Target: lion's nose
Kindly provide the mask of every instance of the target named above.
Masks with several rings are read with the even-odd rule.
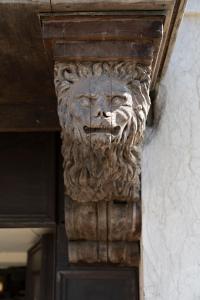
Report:
[[[107,112],[103,111],[100,110],[99,112],[98,110],[97,117],[102,117],[106,118],[111,117],[111,112]]]

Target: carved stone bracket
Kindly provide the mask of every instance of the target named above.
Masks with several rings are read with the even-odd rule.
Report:
[[[150,105],[149,91],[150,81],[150,67],[140,65],[130,62],[107,62],[55,63],[55,86],[58,99],[58,113],[62,130],[62,152],[64,159],[64,177],[66,193],[72,199],[66,198],[66,227],[69,240],[69,260],[74,263],[81,262],[106,262],[133,265],[138,257],[138,245],[134,242],[139,238],[140,224],[140,172],[139,145],[142,139],[147,115]]]
[[[138,265],[139,259],[139,246],[137,242],[140,236],[140,204],[132,202],[117,202],[113,201],[109,202],[96,202],[80,203],[67,198],[66,199],[66,228],[69,241],[69,261],[72,263],[82,262],[93,263],[119,263],[127,265]]]
[[[141,221],[140,149],[148,112],[151,104],[149,94],[153,70],[155,66],[162,34],[162,19],[156,16],[152,18],[141,16],[127,16],[87,17],[71,18],[67,16],[43,21],[43,31],[49,55],[54,58],[54,80],[58,103],[58,112],[62,133],[62,152],[64,160],[65,206],[65,218],[66,230],[69,242],[69,262],[74,263],[109,263],[133,266],[139,263],[139,244]]]
[[[58,113],[62,131],[63,144],[62,149],[64,160],[64,177],[66,192],[74,201],[83,202],[91,202],[119,200],[130,201],[138,201],[140,197],[139,193],[140,189],[139,178],[139,148],[138,146],[141,141],[150,104],[149,92],[150,80],[150,68],[130,62],[84,62],[80,63],[55,63],[55,84],[58,101]]]

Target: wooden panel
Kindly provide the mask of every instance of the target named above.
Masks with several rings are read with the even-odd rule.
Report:
[[[0,3],[0,63],[1,67],[0,78],[0,83],[1,87],[0,94],[0,104],[4,103],[12,105],[14,103],[32,103],[37,106],[38,104],[56,101],[53,83],[53,75],[51,78],[51,67],[49,64],[43,45],[37,7],[31,5],[29,0],[29,4],[4,4]]]
[[[90,270],[71,270],[60,272],[59,277],[60,275],[61,288],[59,300],[86,300],[91,299],[100,300],[104,299],[105,300],[137,300],[139,299],[138,290],[139,292],[138,275],[138,268],[126,269],[112,269],[104,268],[104,270],[91,268]]]
[[[43,44],[40,25],[40,21],[38,15],[38,10],[43,11],[50,10],[50,5],[49,0],[35,1],[27,1],[21,3],[17,3],[12,0],[12,4],[0,3],[0,64],[1,68],[0,77],[0,83],[1,87],[0,94],[0,131],[29,131],[55,130],[59,129],[56,108],[57,102],[54,89],[53,80],[53,69],[48,60]]]
[[[36,104],[32,103],[32,104],[23,103],[17,104],[0,104],[0,132],[4,132],[8,131],[13,132],[18,131],[16,132],[29,131],[60,131],[60,126],[58,120],[57,110],[57,106],[56,102],[52,102],[52,104],[50,99],[49,103],[43,104],[45,103]]]
[[[114,60],[127,59],[134,58],[136,61],[141,62],[147,61],[147,64],[151,62],[153,55],[153,48],[152,44],[144,44],[124,41],[122,42],[108,41],[88,42],[80,41],[78,42],[74,42],[56,43],[54,50],[54,58],[57,60],[61,59],[62,60],[79,60],[83,59],[88,60]]]
[[[139,272],[138,267],[127,268],[118,266],[116,267],[109,265],[95,265],[87,266],[82,264],[74,266],[69,265],[67,258],[67,240],[64,225],[60,224],[57,228],[56,251],[56,268],[57,272],[56,281],[56,300],[82,300],[86,299],[115,300],[119,299],[128,300],[138,300],[139,286]],[[117,290],[115,290],[117,286]]]
[[[0,183],[0,226],[4,227],[9,226],[42,226],[53,225],[55,221],[55,139],[54,134],[46,133],[11,133],[7,134],[3,132],[0,136],[1,141],[0,148]]]
[[[44,39],[54,39],[79,40],[125,40],[129,39],[134,40],[140,40],[144,41],[146,39],[162,38],[162,32],[163,16],[142,16],[132,17],[124,15],[125,16],[106,16],[102,17],[98,16],[90,16],[74,17],[70,16],[65,18],[65,19],[53,17],[49,17],[48,21],[44,20],[42,24],[42,28],[43,34]]]

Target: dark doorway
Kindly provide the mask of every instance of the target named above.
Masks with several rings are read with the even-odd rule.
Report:
[[[54,234],[45,234],[41,239],[41,240],[28,251],[27,273],[26,282],[26,300],[54,300],[54,255],[55,257],[54,248]]]
[[[0,272],[0,299],[3,300],[25,300],[25,286],[26,272],[26,268],[24,267],[12,267],[14,268],[1,269]]]

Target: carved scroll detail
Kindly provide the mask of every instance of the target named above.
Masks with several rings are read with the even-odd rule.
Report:
[[[66,204],[66,227],[69,239],[74,241],[69,245],[69,257],[71,262],[85,261],[90,262],[108,262],[133,264],[130,255],[123,257],[124,250],[121,241],[127,241],[127,253],[131,253],[130,243],[137,239],[138,233],[138,212],[134,215],[134,211],[140,202],[140,147],[150,104],[149,91],[151,70],[149,66],[139,65],[132,62],[79,62],[64,63],[56,62],[55,67],[55,85],[58,101],[58,113],[62,131],[62,152],[64,159],[64,172],[65,194],[71,198]],[[127,207],[122,209],[114,206],[123,201]],[[105,220],[101,221],[102,215]],[[110,214],[108,221],[108,210]]]

